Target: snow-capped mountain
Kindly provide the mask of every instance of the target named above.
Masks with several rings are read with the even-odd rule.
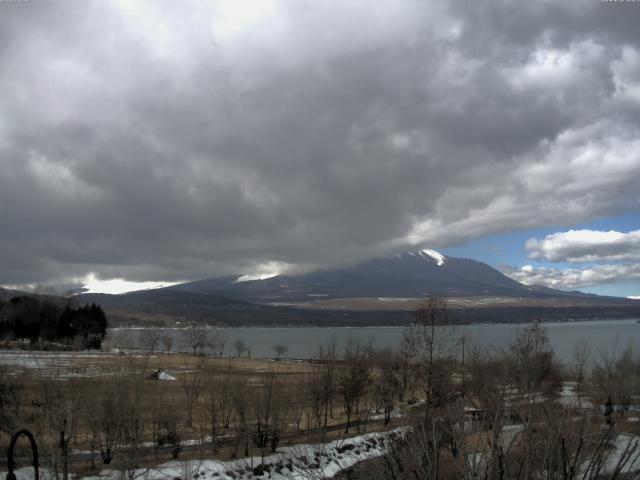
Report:
[[[606,297],[523,285],[483,263],[469,259],[445,256],[433,250],[426,249],[383,258],[373,259],[354,266],[313,272],[302,275],[283,275],[259,279],[241,275],[213,278],[162,288],[116,295],[84,294],[75,296],[72,301],[78,303],[95,302],[103,306],[114,321],[124,324],[151,321],[161,324],[177,319],[188,322],[206,322],[229,325],[404,325],[421,298],[429,295],[447,297],[448,306],[460,321],[530,321],[540,318],[554,319],[581,318],[638,318],[639,301],[615,297]]]
[[[280,275],[265,279],[237,282],[237,277],[213,278],[175,286],[170,289],[203,294],[214,294],[258,303],[301,302],[315,300],[346,298],[418,298],[430,295],[453,297],[478,296],[495,296],[536,298],[565,295],[565,292],[547,289],[543,291],[534,287],[525,286],[484,263],[464,258],[448,257],[434,250],[425,249],[389,257],[370,260],[353,267],[318,271],[300,275]]]

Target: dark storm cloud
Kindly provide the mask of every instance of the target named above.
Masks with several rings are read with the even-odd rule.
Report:
[[[562,222],[566,225],[639,207],[636,179],[640,177],[640,41],[638,4],[610,4],[599,2],[422,2],[311,2],[295,0],[242,2],[18,2],[0,3],[0,284],[43,282],[81,277],[92,271],[105,278],[124,277],[133,280],[177,280],[250,270],[262,263],[275,262],[282,268],[306,268],[406,249],[416,245],[445,246],[481,235]]]

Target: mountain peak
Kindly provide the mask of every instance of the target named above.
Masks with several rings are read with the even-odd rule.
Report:
[[[430,249],[423,249],[418,252],[418,254],[424,258],[424,257],[428,257],[436,261],[436,262],[438,266],[442,266],[444,264],[445,260],[446,257],[440,253],[434,250]]]

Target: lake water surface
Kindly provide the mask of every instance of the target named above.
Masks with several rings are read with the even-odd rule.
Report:
[[[226,344],[225,353],[232,353],[232,343],[241,339],[250,349],[253,357],[275,357],[273,346],[280,344],[287,347],[286,358],[307,358],[316,356],[319,346],[325,345],[334,338],[337,342],[340,350],[350,338],[366,342],[371,340],[376,347],[395,347],[399,342],[405,327],[329,327],[325,328],[305,327],[290,327],[286,328],[216,328],[225,336]],[[575,346],[578,342],[585,340],[591,345],[593,358],[603,354],[611,355],[620,352],[630,344],[640,347],[640,324],[636,319],[628,320],[606,320],[553,323],[542,323],[548,330],[550,340],[558,358],[566,363],[572,359]],[[518,330],[529,324],[476,324],[456,327],[454,335],[458,337],[466,336],[468,349],[473,343],[483,347],[505,348],[510,344]],[[121,328],[110,330],[106,342],[113,347],[124,348],[140,348],[145,346],[146,333],[144,329]],[[189,351],[184,329],[158,329],[159,336],[172,336],[172,351]],[[159,349],[163,348],[161,343]]]

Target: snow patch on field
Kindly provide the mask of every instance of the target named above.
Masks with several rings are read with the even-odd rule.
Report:
[[[419,298],[411,297],[412,298],[397,297],[399,298],[391,297],[377,297],[377,300],[381,302],[409,302],[413,301],[420,300]]]
[[[615,471],[619,474],[630,474],[640,472],[640,438],[636,436],[623,433],[617,436],[610,446],[606,459],[602,465],[599,474],[605,476],[612,475]],[[590,466],[589,462],[585,462],[580,469],[586,472]]]
[[[175,381],[176,377],[163,370],[156,370],[151,376],[152,379],[160,381]]]
[[[407,429],[403,427],[391,431],[371,433],[321,444],[303,444],[279,449],[278,453],[267,456],[261,461],[260,457],[247,458],[229,461],[203,460],[171,461],[152,468],[123,472],[116,470],[105,469],[95,476],[82,477],[85,480],[120,480],[124,478],[134,478],[138,480],[172,480],[176,479],[221,480],[246,480],[258,478],[269,478],[273,480],[323,478],[331,478],[339,472],[360,462],[385,455],[391,440],[405,434]],[[24,480],[33,480],[33,470],[30,466],[16,470],[17,477]],[[45,469],[40,469],[40,478],[54,478],[53,474]],[[0,480],[5,480],[6,472],[1,472]]]
[[[576,382],[564,382],[560,391],[560,395],[557,401],[565,408],[592,409],[593,405],[591,401],[580,396],[576,390]]]
[[[394,409],[390,414],[390,418],[393,419],[398,419],[403,417],[404,413],[398,409]],[[383,413],[375,413],[369,417],[370,420],[377,421],[384,420],[385,418],[385,414]]]
[[[116,374],[118,370],[105,371],[103,360],[118,357],[116,352],[102,352],[76,351],[72,352],[44,351],[2,350],[0,357],[0,367],[7,367],[8,373],[12,375],[19,375],[27,371],[34,375],[62,379],[109,376]],[[147,355],[129,355],[133,357],[155,358]]]
[[[279,449],[278,453],[266,456],[262,462],[259,457],[241,459],[230,461],[207,460],[199,461],[171,461],[149,469],[140,469],[133,472],[127,472],[130,478],[149,480],[172,480],[176,478],[187,479],[197,478],[201,480],[247,480],[257,478],[268,478],[276,480],[293,479],[330,478],[342,470],[363,461],[384,455],[392,439],[405,434],[407,428],[400,428],[388,432],[364,434],[359,436],[322,444],[303,444]],[[92,477],[83,477],[87,480],[120,480],[123,476],[123,472],[112,470],[103,470],[99,475]],[[29,478],[29,469],[24,469],[24,474],[20,473],[19,478]],[[5,475],[0,475],[3,480]]]

